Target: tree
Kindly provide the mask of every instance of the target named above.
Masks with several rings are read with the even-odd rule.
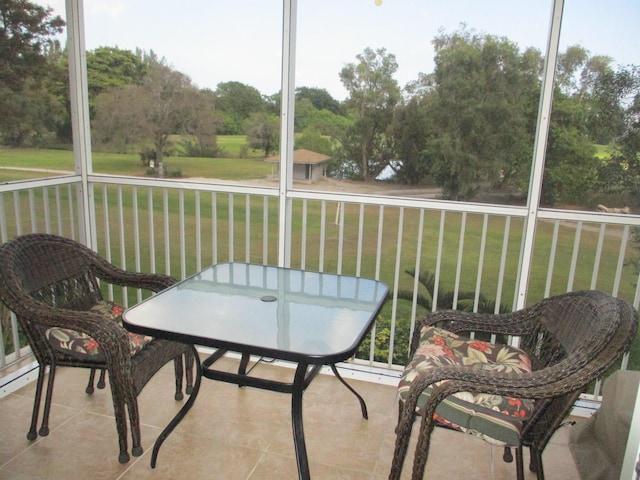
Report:
[[[183,130],[184,134],[182,142],[186,148],[188,156],[213,157],[218,153],[217,149],[216,134],[219,129],[222,122],[220,115],[215,113],[215,93],[208,89],[199,91],[191,89],[186,92],[185,103],[186,108],[190,110],[190,114],[186,119]]]
[[[92,51],[87,52],[87,67],[89,100],[91,105],[99,94],[112,88],[122,87],[133,84],[140,85],[148,71],[149,65],[143,60],[141,51],[136,54],[127,50],[123,50],[116,47],[99,47]]]
[[[332,151],[331,140],[327,137],[322,135],[320,131],[313,127],[309,127],[303,131],[301,135],[295,137],[295,149],[305,149],[321,153],[328,155],[332,155]]]
[[[332,97],[326,89],[306,87],[298,87],[296,90],[296,102],[304,99],[308,99],[316,110],[327,110],[337,115],[340,114],[340,103]]]
[[[53,37],[62,32],[65,22],[58,16],[52,17],[52,9],[48,7],[43,7],[25,0],[2,0],[0,4],[0,66],[0,84],[14,91],[20,91],[25,81],[31,79],[36,82],[42,80],[46,74],[47,66],[47,52],[59,47],[59,42]]]
[[[260,149],[264,151],[265,159],[272,152],[276,151],[279,147],[280,122],[278,117],[274,115],[269,115],[262,113],[253,113],[245,122],[245,133],[247,136],[248,143],[251,148]]]
[[[52,17],[52,10],[24,0],[5,0],[0,2],[0,132],[3,142],[16,146],[21,146],[26,144],[37,145],[53,140],[62,120],[60,113],[63,109],[58,99],[48,91],[45,81],[49,74],[57,71],[55,64],[51,60],[57,57],[60,47],[59,42],[53,37],[62,31],[65,22],[58,16]]]
[[[159,60],[152,54],[148,61],[149,68],[140,85],[132,84],[119,88],[112,89],[98,96],[96,100],[96,118],[94,124],[95,136],[97,140],[121,150],[125,150],[130,147],[144,148],[145,143],[151,144],[155,150],[156,168],[160,176],[165,176],[163,155],[170,135],[184,132],[195,117],[194,109],[210,110],[210,103],[194,102],[195,88],[191,84],[189,77],[167,66],[164,60]]]
[[[559,55],[557,64],[556,85],[561,93],[570,98],[580,106],[580,116],[579,121],[584,124],[592,141],[601,144],[606,144],[612,141],[624,131],[624,107],[621,102],[624,86],[620,81],[622,77],[616,75],[611,66],[613,59],[607,56],[599,55],[590,56],[589,51],[578,45],[568,46],[566,51]]]
[[[625,204],[631,207],[636,214],[640,207],[640,66],[631,66],[627,68],[623,68],[607,79],[614,85],[622,104],[627,105],[624,114],[624,130],[616,139],[612,153],[608,160],[601,164],[599,175],[601,188],[606,192],[621,197]],[[640,241],[635,242],[640,246]]]
[[[586,126],[580,119],[584,116],[580,105],[560,92],[555,92],[546,152],[541,197],[541,202],[548,207],[560,203],[583,204],[587,202],[597,179],[598,160],[595,156],[595,148],[589,137]]]
[[[387,53],[385,49],[373,50],[366,48],[363,53],[356,56],[360,63],[347,65],[340,71],[340,79],[349,93],[349,97],[344,104],[356,120],[340,139],[345,160],[358,160],[363,178],[367,180],[374,179],[389,163],[394,157],[391,129],[394,110],[400,100],[400,92],[397,82],[393,77],[398,68],[395,56]]]
[[[429,113],[429,104],[432,98],[429,91],[425,93],[416,94],[408,100],[407,104],[397,107],[394,117],[393,132],[396,151],[401,162],[394,166],[395,175],[394,179],[400,183],[415,185],[421,184],[431,174],[431,166],[428,158],[425,153],[429,141],[434,130]]]
[[[243,134],[243,123],[254,113],[266,112],[267,102],[256,88],[244,84],[236,81],[218,83],[216,93],[216,107],[219,112],[223,114],[223,119],[222,134]]]
[[[434,74],[431,78],[433,94],[429,107],[430,117],[434,130],[424,151],[435,181],[442,188],[444,197],[454,200],[470,200],[477,193],[480,182],[487,181],[495,185],[516,181],[531,165],[535,112],[539,92],[540,56],[530,49],[521,55],[516,44],[506,39],[462,29],[450,35],[442,34],[433,40],[436,53]]]

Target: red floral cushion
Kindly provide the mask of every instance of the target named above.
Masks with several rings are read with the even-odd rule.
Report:
[[[54,349],[63,351],[74,356],[91,356],[102,357],[103,354],[97,341],[87,334],[70,329],[58,327],[54,327],[45,332],[47,339]],[[121,324],[122,307],[111,301],[101,301],[90,309],[90,311],[102,314],[109,319]],[[144,348],[147,344],[153,340],[153,337],[135,334],[128,332],[130,351],[131,355],[133,356]]]
[[[444,366],[463,365],[476,369],[507,373],[522,373],[531,371],[531,362],[526,353],[515,347],[467,338],[440,328],[427,326],[422,328],[420,343],[412,359],[405,369],[398,387],[401,399],[405,399],[412,383],[417,376],[431,369]],[[438,407],[434,418],[440,423],[503,443],[518,444],[518,437],[523,421],[531,416],[534,405],[533,400],[516,398],[487,394],[472,394],[468,392],[459,392],[445,399]],[[421,414],[432,390],[430,386],[422,394],[418,404],[417,412]]]

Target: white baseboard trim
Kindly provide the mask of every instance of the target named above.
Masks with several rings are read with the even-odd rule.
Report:
[[[1,398],[14,392],[37,379],[39,371],[39,365],[37,361],[35,361],[1,377],[0,378],[0,398]]]

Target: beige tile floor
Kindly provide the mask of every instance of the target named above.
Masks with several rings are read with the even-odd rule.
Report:
[[[166,367],[150,381],[139,398],[144,454],[123,465],[117,462],[118,446],[109,390],[97,390],[92,397],[84,394],[87,371],[79,369],[60,369],[56,379],[49,435],[30,442],[25,438],[30,419],[34,387],[33,383],[0,400],[0,480],[70,479],[77,478],[106,479],[162,479],[191,478],[273,480],[296,479],[297,475],[290,421],[290,396],[205,380],[193,409],[163,444],[159,454],[157,469],[151,469],[149,464],[153,441],[183,403],[172,400],[172,368]],[[303,406],[304,426],[312,478],[323,480],[379,480],[387,478],[392,457],[397,409],[394,387],[359,381],[349,381],[367,400],[369,420],[362,419],[357,400],[332,375],[319,375],[305,392]],[[502,450],[470,436],[437,428],[434,435],[425,478],[480,479],[515,479],[515,466],[502,462]],[[579,478],[567,445],[568,427],[562,427],[543,454],[546,479],[570,480]],[[273,378],[290,378],[292,369],[262,364],[255,371]],[[410,479],[411,455],[406,460],[403,478]],[[234,369],[238,363],[232,359],[224,359],[224,368]],[[534,475],[527,471],[527,479],[534,479]]]

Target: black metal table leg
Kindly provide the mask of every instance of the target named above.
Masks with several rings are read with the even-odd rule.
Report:
[[[339,372],[335,364],[331,364],[331,368],[334,374],[342,384],[356,396],[360,403],[362,415],[364,419],[368,419],[368,414],[366,404],[364,400],[353,387],[348,384],[342,377]]]
[[[302,405],[302,398],[304,390],[306,387],[306,376],[308,365],[304,363],[299,363],[297,367],[292,387],[292,424],[294,441],[299,479],[302,480],[310,480],[310,475],[303,428]]]
[[[168,436],[180,422],[192,407],[199,391],[202,377],[202,366],[195,346],[192,346],[195,361],[196,371],[196,375],[194,381],[193,389],[187,401],[161,433],[154,444],[151,459],[151,468],[155,468],[158,453],[161,446],[164,441]]]

